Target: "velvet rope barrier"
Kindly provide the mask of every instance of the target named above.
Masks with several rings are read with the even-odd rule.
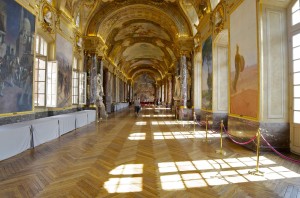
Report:
[[[274,152],[282,158],[284,159],[295,163],[300,164],[300,160],[293,159],[284,155],[279,152],[272,146],[271,145],[264,137],[265,136],[261,135],[262,138],[272,151]]]
[[[225,128],[225,126],[223,126],[224,130],[224,131],[228,136],[231,140],[232,141],[237,144],[242,145],[246,145],[254,141],[257,137],[256,135],[249,140],[250,141],[243,142],[239,142],[233,139],[232,137],[235,137],[229,133],[228,132]]]

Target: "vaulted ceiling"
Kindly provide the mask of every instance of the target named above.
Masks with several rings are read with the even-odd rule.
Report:
[[[176,45],[176,41],[181,37],[192,37],[191,27],[179,4],[174,0],[162,1],[164,0],[129,0],[121,1],[116,0],[114,1],[109,1],[99,4],[88,24],[86,30],[86,35],[95,35],[101,38],[107,46],[106,53],[110,59],[122,72],[126,73],[127,77],[134,79],[143,73],[147,73],[155,79],[161,79],[171,70],[177,60],[179,50],[179,46]]]
[[[82,32],[87,36],[98,36],[105,45],[105,56],[123,73],[129,78],[133,79],[146,72],[155,79],[160,80],[168,73],[173,71],[185,41],[193,42],[193,37],[196,33],[196,27],[199,22],[199,16],[204,13],[200,9],[204,7],[211,9],[209,1],[205,0],[87,0],[83,1],[77,0],[62,0],[61,4],[75,19],[76,13],[80,13]],[[213,1],[218,3],[218,0]]]

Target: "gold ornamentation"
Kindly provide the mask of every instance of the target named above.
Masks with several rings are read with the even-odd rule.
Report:
[[[222,31],[224,27],[225,15],[225,11],[224,7],[222,3],[219,3],[215,9],[214,13],[213,14],[213,20],[212,20],[214,28],[214,32],[217,33],[221,32]]]

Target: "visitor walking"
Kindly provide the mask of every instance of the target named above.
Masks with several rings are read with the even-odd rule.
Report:
[[[138,116],[141,108],[140,100],[138,97],[137,100],[136,98],[134,102],[135,112],[136,116]]]

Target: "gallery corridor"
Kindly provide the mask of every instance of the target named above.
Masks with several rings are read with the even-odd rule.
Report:
[[[198,126],[194,132],[193,122],[184,122],[176,121],[171,111],[163,108],[158,109],[144,108],[140,116],[136,118],[132,109],[113,114],[105,121],[91,124],[69,133],[57,139],[39,146],[34,149],[26,151],[14,157],[0,162],[0,197],[91,197],[222,197],[300,197],[300,166],[296,164],[286,161],[271,153],[262,153],[260,160],[260,170],[264,172],[264,176],[254,176],[247,173],[252,170],[256,167],[256,153],[233,143],[226,138],[223,143],[227,156],[222,156],[214,151],[219,148],[219,134],[210,134],[208,143],[204,142],[205,132]]]

